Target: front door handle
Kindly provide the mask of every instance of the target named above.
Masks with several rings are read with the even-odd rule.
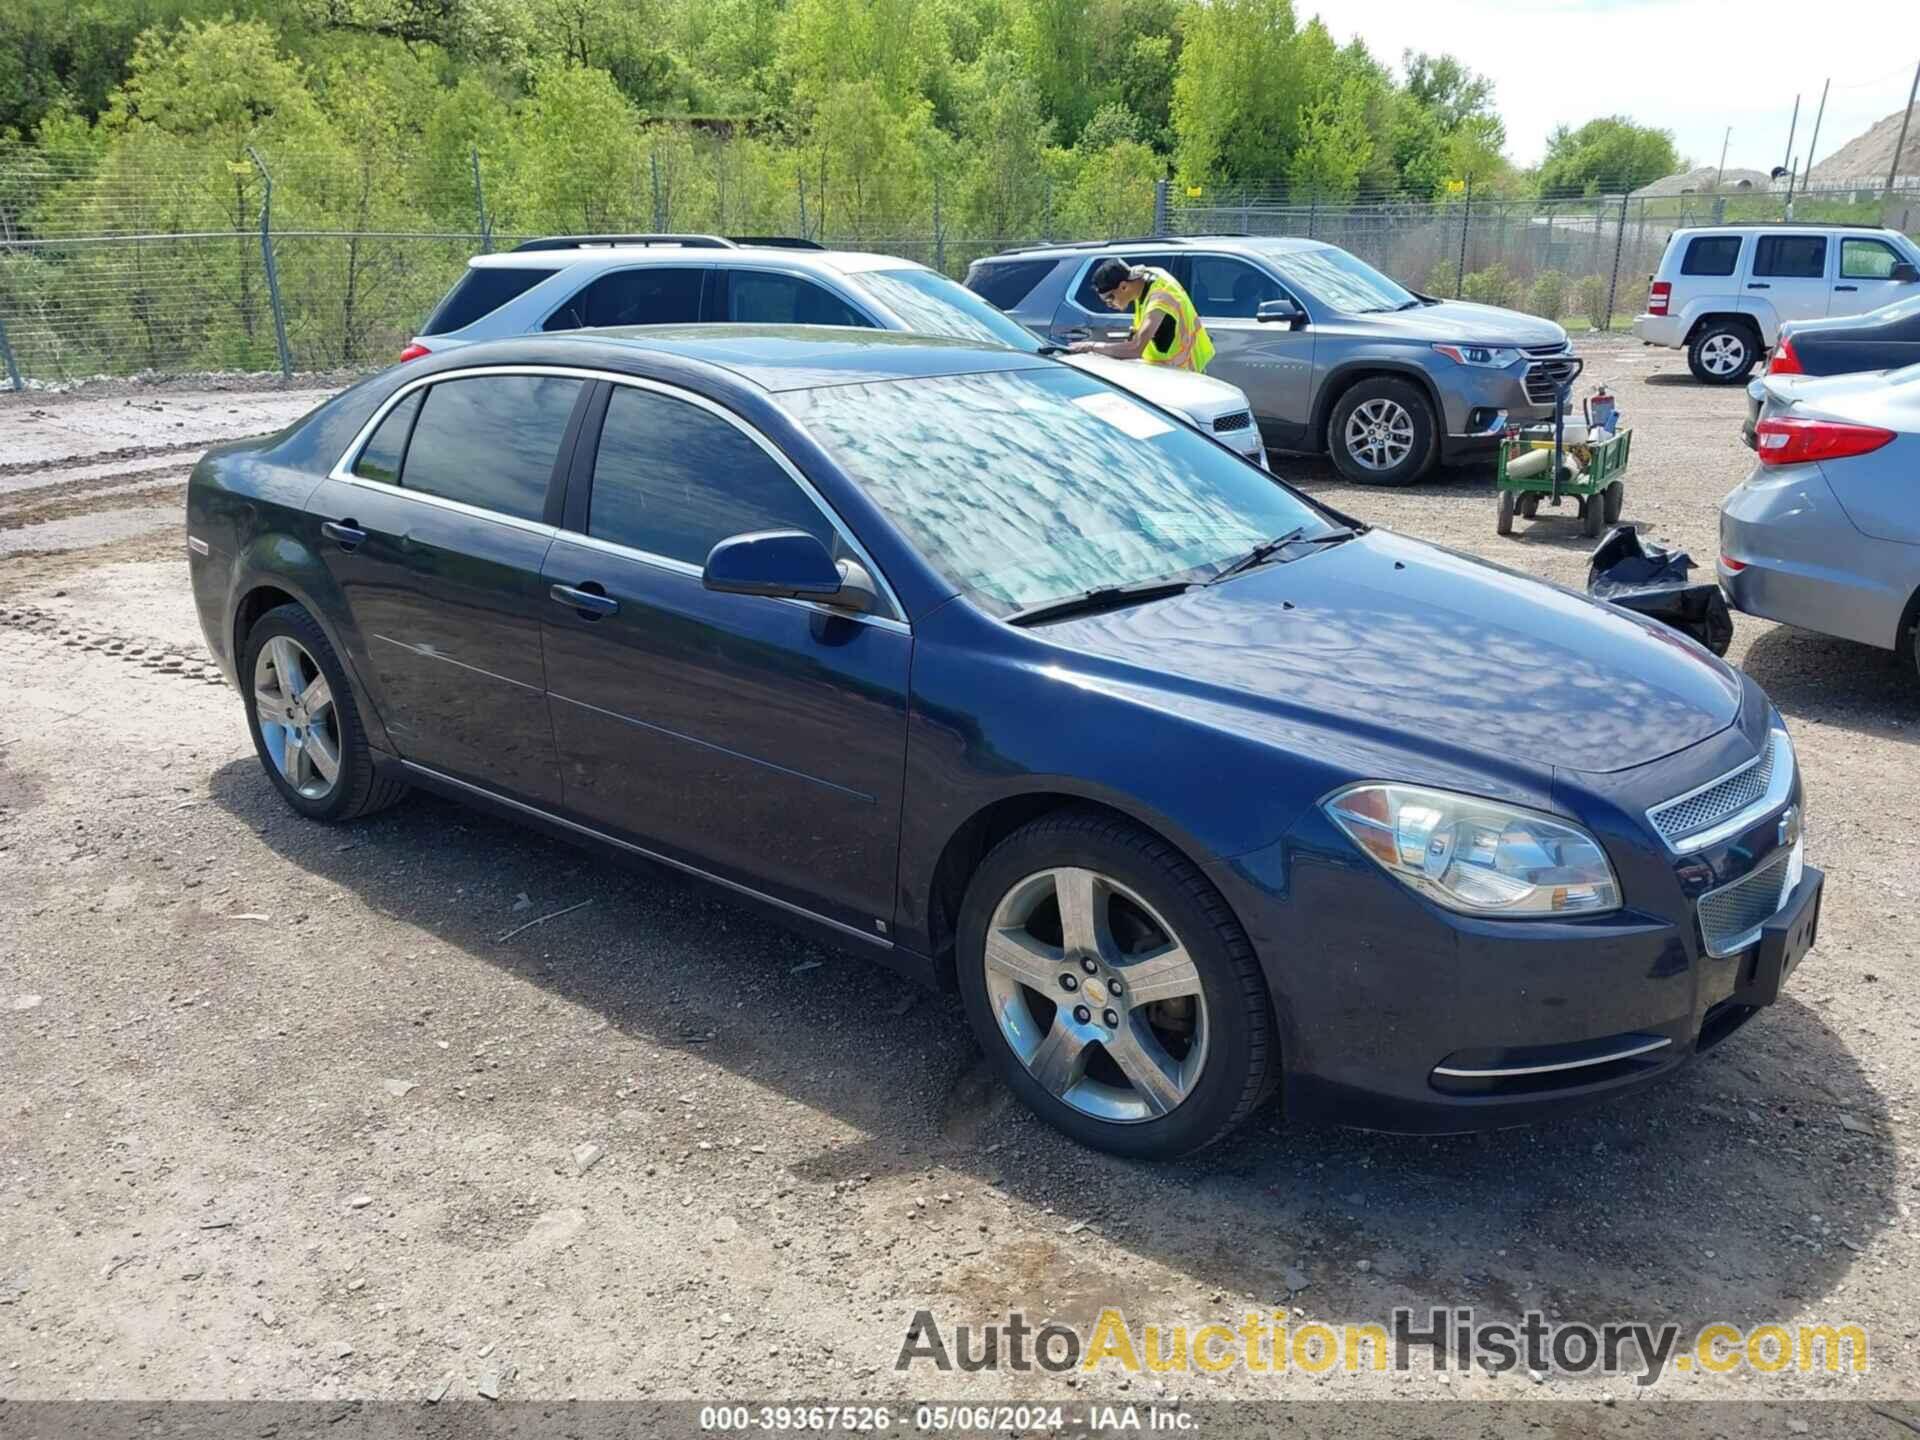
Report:
[[[604,589],[598,582],[588,581],[578,587],[556,584],[550,587],[550,599],[573,609],[584,619],[593,620],[618,613],[619,604],[604,593]]]
[[[1091,327],[1086,326],[1076,326],[1063,331],[1060,338],[1070,342],[1084,341],[1090,339],[1092,335]]]
[[[351,551],[368,539],[368,532],[357,527],[354,521],[350,518],[340,521],[325,520],[320,527],[323,535],[334,541],[345,551]]]
[[[1857,292],[1858,288],[1856,285],[1835,285],[1836,292]]]
[[[1759,290],[1770,289],[1770,283],[1764,282],[1750,282],[1747,288]]]

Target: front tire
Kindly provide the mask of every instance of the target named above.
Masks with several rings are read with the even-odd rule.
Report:
[[[1729,321],[1717,321],[1702,327],[1688,347],[1688,364],[1695,378],[1706,384],[1737,384],[1746,380],[1759,359],[1760,349],[1755,332],[1745,325]]]
[[[1277,1043],[1266,986],[1246,935],[1206,876],[1163,840],[1114,815],[1073,809],[1029,823],[1000,843],[984,860],[969,885],[958,924],[958,984],[975,1035],[1006,1084],[1044,1120],[1087,1146],[1134,1158],[1165,1159],[1196,1151],[1229,1133],[1269,1094],[1278,1077]]]
[[[249,726],[263,768],[288,805],[307,818],[331,822],[352,819],[389,806],[407,793],[404,785],[377,775],[348,678],[330,642],[313,617],[299,604],[287,604],[263,614],[249,631],[239,672]]]
[[[1325,439],[1331,458],[1344,476],[1359,483],[1387,486],[1409,485],[1426,475],[1438,460],[1438,426],[1432,405],[1422,388],[1412,382],[1382,376],[1360,380],[1341,395],[1330,414]]]

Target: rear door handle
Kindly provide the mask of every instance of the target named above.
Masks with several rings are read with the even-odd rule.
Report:
[[[1859,287],[1855,285],[1835,285],[1836,292],[1857,292]]]
[[[1770,283],[1764,282],[1750,282],[1747,288],[1752,289],[1770,289]]]
[[[573,609],[584,619],[593,620],[618,613],[619,603],[605,594],[602,586],[598,582],[588,581],[578,587],[556,584],[550,587],[550,599]]]
[[[320,527],[323,535],[337,543],[343,551],[351,551],[368,539],[368,532],[357,527],[351,518],[340,521],[325,520]]]
[[[1091,328],[1087,326],[1075,326],[1061,332],[1061,338],[1070,342],[1084,341],[1090,339],[1092,334]]]

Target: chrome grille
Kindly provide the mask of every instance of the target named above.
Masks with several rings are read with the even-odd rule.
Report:
[[[1770,744],[1758,759],[1700,791],[1668,803],[1650,812],[1653,823],[1665,839],[1677,841],[1704,830],[1756,803],[1766,795],[1772,780],[1778,746]]]
[[[1753,943],[1765,921],[1778,912],[1786,899],[1793,866],[1792,861],[1799,848],[1797,844],[1793,848],[1779,850],[1762,865],[1744,877],[1703,897],[1697,906],[1702,932],[1709,953],[1718,956],[1731,954]]]
[[[1216,416],[1211,423],[1214,433],[1237,432],[1249,428],[1252,423],[1251,411],[1240,411]]]
[[[1570,349],[1563,345],[1523,347],[1522,351],[1531,361],[1524,381],[1529,403],[1542,406],[1552,406],[1559,387],[1565,384],[1575,370]]]

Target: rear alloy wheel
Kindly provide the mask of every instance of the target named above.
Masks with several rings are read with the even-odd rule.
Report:
[[[263,766],[288,804],[307,817],[324,820],[348,819],[385,807],[404,795],[406,786],[377,775],[348,680],[325,634],[304,608],[291,604],[278,607],[257,620],[248,634],[241,676],[250,683],[244,692],[250,728]]]
[[[1431,468],[1437,453],[1436,426],[1432,406],[1418,386],[1405,380],[1377,377],[1359,381],[1338,399],[1329,417],[1326,441],[1331,457],[1344,476],[1359,483],[1402,486],[1420,479]]]
[[[1032,823],[997,846],[976,875],[963,909],[959,950],[961,988],[975,1032],[1011,1088],[1047,1121],[1093,1147],[1142,1158],[1165,1158],[1197,1149],[1227,1132],[1264,1096],[1275,1074],[1266,990],[1247,940],[1203,875],[1162,841],[1112,816],[1070,811]]]
[[[1704,327],[1694,338],[1688,349],[1689,366],[1695,377],[1707,384],[1731,384],[1744,382],[1760,355],[1753,332],[1743,325],[1731,322],[1715,322]]]

